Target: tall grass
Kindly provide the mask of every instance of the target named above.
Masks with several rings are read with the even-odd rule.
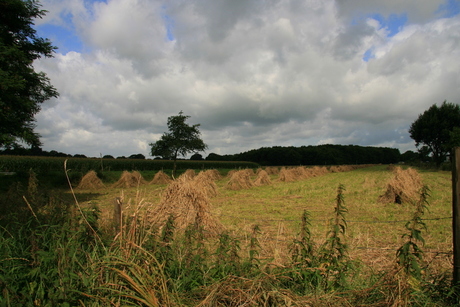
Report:
[[[0,306],[403,306],[450,306],[460,302],[451,290],[448,277],[435,272],[427,274],[427,264],[418,256],[423,250],[423,222],[421,218],[428,201],[428,193],[423,191],[406,228],[403,245],[394,258],[396,266],[392,269],[370,273],[364,264],[349,258],[348,218],[349,205],[345,206],[347,196],[343,185],[337,184],[334,208],[330,213],[324,234],[317,238],[312,231],[311,213],[307,210],[297,217],[298,233],[291,239],[289,256],[284,262],[276,261],[274,255],[268,256],[260,242],[262,233],[260,225],[254,225],[245,239],[228,230],[215,237],[208,237],[200,225],[189,225],[185,231],[178,231],[175,216],[171,215],[161,229],[150,227],[141,209],[143,205],[139,198],[130,214],[124,212],[119,232],[114,233],[113,229],[101,222],[101,212],[97,206],[80,208],[77,203],[63,203],[54,197],[42,195],[31,172],[29,186],[22,189],[30,206],[24,204],[19,211],[22,218],[10,223],[5,214],[0,222]],[[400,270],[417,279],[417,284],[399,274]],[[16,202],[25,201],[19,193]]]

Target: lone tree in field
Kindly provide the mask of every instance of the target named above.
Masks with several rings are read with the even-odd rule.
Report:
[[[185,122],[190,116],[183,115],[182,110],[178,115],[169,117],[167,123],[169,131],[164,133],[160,139],[154,143],[150,143],[152,156],[160,156],[165,159],[171,159],[174,161],[173,172],[174,177],[176,174],[176,163],[178,155],[186,156],[189,153],[207,150],[207,146],[200,137],[201,134],[198,128],[199,128],[200,124],[196,124],[191,126]]]
[[[420,114],[417,120],[413,122],[409,130],[410,137],[415,140],[417,148],[421,145],[421,147],[418,152],[431,154],[433,160],[438,167],[448,157],[452,148],[460,145],[460,139],[459,135],[460,131],[460,105],[444,101],[440,107],[434,104],[422,114]]]
[[[36,32],[32,27],[34,18],[40,18],[45,15],[46,11],[40,10],[40,6],[37,1],[29,0],[0,0],[0,148],[11,148],[20,141],[33,146],[40,146],[39,135],[34,132],[35,122],[34,115],[39,112],[41,103],[51,98],[59,96],[56,90],[50,83],[44,72],[34,72],[33,61],[42,57],[51,57],[56,47],[52,46],[50,41],[36,36]]]

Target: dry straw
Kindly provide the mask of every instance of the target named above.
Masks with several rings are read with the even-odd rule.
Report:
[[[194,184],[200,189],[201,189],[205,192],[207,196],[211,198],[217,196],[217,190],[218,192],[217,186],[214,180],[216,180],[218,174],[220,176],[218,172],[217,173],[211,170],[207,170],[209,171],[202,171],[197,175],[193,179]]]
[[[330,172],[328,170],[326,167],[313,166],[315,167],[307,169],[313,177],[315,177],[325,175]]]
[[[151,184],[168,184],[172,182],[172,180],[167,174],[160,170],[160,171],[157,172],[154,177],[150,183]]]
[[[78,186],[77,187],[78,189],[95,190],[103,188],[105,188],[105,186],[102,181],[97,175],[96,171],[91,170],[82,178]]]
[[[265,170],[269,175],[278,175],[279,173],[279,168],[277,167],[266,167]]]
[[[115,188],[129,188],[138,186],[147,183],[139,172],[135,171],[131,173],[127,171],[124,171],[121,176],[119,180],[115,183],[114,183],[112,187]]]
[[[230,170],[227,174],[227,178],[231,178],[233,175],[234,174],[239,171],[234,169],[232,170]]]
[[[192,180],[182,177],[174,181],[167,186],[161,198],[159,205],[153,209],[150,220],[152,224],[159,228],[164,226],[168,218],[172,215],[175,220],[175,228],[182,231],[191,225],[203,229],[207,235],[213,236],[218,234],[224,229],[219,220],[211,213],[211,206],[207,191],[199,184]]]
[[[279,173],[279,175],[278,180],[282,182],[293,182],[297,180],[297,178],[295,172],[292,171],[292,169],[288,169],[284,167],[282,167]]]
[[[378,198],[379,202],[384,203],[398,203],[398,204],[416,201],[419,197],[419,192],[423,185],[421,177],[418,172],[414,169],[410,168],[404,170],[400,167],[395,167],[393,171],[394,176],[387,185],[387,189],[385,193]]]
[[[187,169],[184,173],[179,176],[179,178],[192,179],[196,176],[196,174],[195,170],[191,169]]]
[[[257,177],[254,182],[254,186],[258,186],[269,185],[272,183],[270,177],[266,171],[264,170],[259,170],[258,173]]]
[[[254,186],[253,185],[253,184],[250,177],[250,173],[246,170],[241,170],[233,173],[229,181],[226,185],[226,188],[230,190],[235,190],[248,189]]]
[[[214,180],[218,180],[222,179],[222,177],[218,170],[214,169],[210,169],[212,170],[208,170],[204,171],[205,174]]]

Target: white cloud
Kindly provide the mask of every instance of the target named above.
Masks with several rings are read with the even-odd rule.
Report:
[[[208,152],[235,153],[265,146],[288,145],[313,145],[325,142],[362,145],[393,146],[406,150],[410,141],[406,129],[417,116],[431,105],[446,100],[458,103],[460,96],[459,58],[460,20],[458,16],[447,19],[436,19],[436,10],[440,2],[426,3],[414,10],[415,1],[378,1],[286,1],[181,1],[114,0],[94,3],[71,1],[69,7],[61,6],[44,22],[54,22],[66,11],[78,12],[78,34],[87,47],[85,53],[70,52],[37,62],[35,67],[46,72],[62,96],[46,103],[37,118],[38,130],[47,149],[98,156],[100,152],[113,155],[148,154],[148,143],[157,140],[166,129],[167,117],[182,111],[191,117],[189,123],[201,123],[204,141],[210,146]],[[354,18],[377,12],[382,14],[410,12],[408,24],[391,38],[375,19],[368,18],[363,22],[352,24]],[[365,62],[363,56],[370,48],[375,57]],[[56,2],[49,0],[44,2],[45,9]]]

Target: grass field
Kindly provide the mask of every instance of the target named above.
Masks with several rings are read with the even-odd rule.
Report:
[[[224,235],[203,240],[197,235],[185,236],[183,243],[168,241],[164,226],[161,234],[155,235],[160,243],[148,243],[148,219],[142,217],[158,208],[167,193],[167,185],[144,184],[129,188],[111,188],[122,172],[104,175],[106,187],[95,190],[80,190],[74,184],[73,193],[67,192],[62,196],[68,202],[76,202],[83,211],[96,207],[101,211],[97,226],[101,233],[110,234],[113,216],[114,200],[118,197],[122,198],[126,227],[123,233],[124,244],[119,237],[107,245],[109,250],[120,243],[116,256],[121,268],[117,280],[130,274],[132,280],[124,279],[125,285],[116,291],[126,291],[123,302],[138,306],[372,306],[451,306],[458,302],[449,283],[452,270],[452,212],[451,172],[418,170],[424,184],[429,188],[428,208],[420,218],[427,228],[419,227],[424,243],[419,240],[411,239],[423,252],[423,257],[416,261],[420,266],[419,275],[408,272],[404,275],[397,263],[397,250],[408,242],[406,223],[414,219],[418,198],[411,203],[380,203],[378,198],[386,192],[388,182],[395,176],[388,166],[381,165],[340,172],[329,172],[320,176],[289,182],[281,182],[278,175],[270,175],[271,184],[237,190],[229,190],[227,170],[221,170],[222,179],[214,181],[218,192],[208,199],[207,213],[224,226]],[[113,287],[113,280],[102,285],[98,283],[94,294],[82,289],[85,298],[92,297],[100,303],[80,303],[84,306],[119,306],[116,300],[103,301],[101,295],[109,297],[107,289]],[[299,258],[293,257],[293,246],[301,247],[300,251],[306,251],[305,245],[311,244],[314,251]],[[147,271],[156,276],[165,282],[161,285],[145,276]],[[321,254],[331,238],[335,239],[326,256]],[[147,182],[154,177],[154,172],[141,172]],[[301,223],[304,212],[309,214],[309,225]],[[153,249],[155,258],[150,258],[147,246],[158,246]],[[151,261],[161,261],[165,262],[153,270]],[[147,291],[148,282],[156,290],[151,293]],[[196,263],[196,267],[188,262],[189,255]],[[339,204],[345,208],[337,215]],[[93,266],[99,261],[89,257]],[[242,298],[246,292],[253,296]],[[249,178],[254,182],[256,174]],[[130,261],[130,267],[123,261]],[[339,281],[342,272],[345,277]]]
[[[311,231],[314,239],[318,244],[324,241],[334,209],[337,188],[341,183],[345,188],[344,198],[348,212],[346,216],[348,227],[346,235],[351,257],[376,267],[385,267],[394,263],[396,250],[402,245],[406,222],[410,220],[415,210],[412,204],[383,204],[378,202],[378,198],[385,192],[388,182],[393,176],[387,165],[358,169],[348,172],[329,173],[325,175],[289,183],[277,181],[277,175],[271,175],[272,184],[235,191],[226,189],[225,185],[230,179],[225,177],[217,181],[218,193],[216,197],[211,198],[211,210],[229,231],[243,239],[247,237],[254,225],[258,225],[261,230],[260,240],[264,248],[264,256],[273,258],[281,263],[293,238],[298,234],[303,211],[307,210],[311,216]],[[424,237],[426,257],[433,261],[432,265],[442,270],[451,270],[452,236],[452,217],[451,173],[443,171],[419,171],[424,183],[430,189],[428,201],[428,210],[423,217],[427,227]],[[77,200],[82,193],[82,199],[91,195],[90,204],[97,204],[102,210],[104,217],[110,219],[112,215],[113,198],[122,196],[129,210],[134,210],[139,202],[155,207],[160,200],[160,195],[166,186],[148,185],[141,185],[130,189],[119,189],[109,188],[99,191],[93,195],[94,191],[76,191]],[[146,173],[145,179],[150,180],[154,174]]]

